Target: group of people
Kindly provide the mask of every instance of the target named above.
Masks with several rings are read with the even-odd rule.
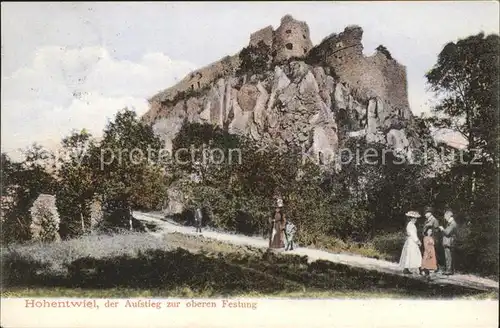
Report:
[[[296,229],[295,225],[288,219],[287,219],[283,210],[283,201],[281,198],[277,198],[277,204],[274,212],[271,216],[269,220],[270,225],[270,229],[269,248],[278,249],[285,248],[285,251],[292,250],[294,249],[294,237]]]
[[[401,254],[399,265],[403,270],[403,274],[410,274],[417,273],[425,275],[429,277],[431,272],[436,273],[442,272],[445,276],[454,274],[453,263],[453,251],[457,229],[457,224],[451,210],[444,211],[444,219],[447,223],[446,228],[440,225],[439,221],[433,214],[433,208],[427,207],[424,212],[425,221],[422,230],[422,238],[419,237],[416,224],[418,219],[422,217],[418,211],[410,211],[406,213],[407,222],[406,229],[406,239]],[[283,209],[283,198],[277,198],[277,203],[274,211],[270,217],[269,221],[270,227],[269,236],[269,248],[274,249],[279,249],[284,248],[286,251],[295,249],[294,236],[297,230],[295,225],[287,218]],[[203,215],[201,209],[197,208],[194,214],[195,224],[197,233],[201,233],[202,219]]]
[[[447,223],[446,227],[441,226],[439,221],[433,214],[433,208],[427,207],[424,212],[425,220],[422,230],[422,242],[418,235],[416,223],[421,216],[417,211],[410,211],[405,214],[408,221],[406,228],[406,240],[402,250],[399,265],[405,274],[419,273],[429,277],[431,272],[447,275],[451,275],[454,273],[453,264],[453,252],[457,228],[457,224],[451,210],[444,211],[444,219]],[[420,251],[423,245],[423,252]]]

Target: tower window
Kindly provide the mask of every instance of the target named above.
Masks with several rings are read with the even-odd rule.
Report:
[[[289,29],[285,31],[287,32],[285,33],[290,34],[291,32],[291,30]]]
[[[307,39],[306,35],[304,34],[303,33],[303,38],[306,39]]]
[[[286,46],[287,49],[292,50],[293,48],[293,47],[292,43],[287,43]]]

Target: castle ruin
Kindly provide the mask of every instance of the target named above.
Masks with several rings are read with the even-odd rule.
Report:
[[[252,33],[246,51],[253,49],[266,52],[262,58],[266,61],[264,73],[251,73],[254,63],[248,64],[250,71],[243,75],[238,71],[242,66],[242,51],[191,73],[176,85],[150,98],[150,109],[142,119],[154,125],[159,134],[163,134],[168,145],[183,120],[210,123],[228,127],[231,131],[250,135],[256,140],[263,138],[284,140],[285,143],[308,143],[308,147],[318,154],[333,151],[338,145],[340,124],[348,136],[366,137],[367,141],[384,142],[391,145],[408,145],[403,125],[412,118],[408,100],[406,68],[391,57],[387,50],[378,49],[372,56],[364,56],[362,43],[363,31],[360,26],[347,26],[341,33],[328,35],[320,44],[312,46],[308,24],[287,15],[281,19],[281,24],[275,31],[271,25]]]

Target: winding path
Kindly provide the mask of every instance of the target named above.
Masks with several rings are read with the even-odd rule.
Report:
[[[287,251],[287,253],[299,255],[308,257],[309,261],[324,260],[347,265],[368,270],[374,270],[390,274],[399,275],[403,275],[397,263],[374,259],[361,256],[338,253],[333,253],[316,249],[299,247],[292,251]],[[454,285],[486,291],[493,291],[498,292],[499,288],[499,283],[493,280],[484,278],[469,274],[457,274],[450,276],[434,275],[429,283],[443,285]],[[189,227],[183,226],[169,220],[165,220],[161,214],[157,213],[134,212],[133,214],[138,220],[155,224],[158,228],[158,231],[148,233],[161,238],[164,234],[175,232],[188,235],[200,235],[195,232],[194,227]],[[250,246],[258,248],[268,248],[268,242],[265,238],[247,236],[222,232],[207,230],[203,230],[204,237],[237,245]],[[411,275],[410,278],[419,279],[425,279],[417,275]]]

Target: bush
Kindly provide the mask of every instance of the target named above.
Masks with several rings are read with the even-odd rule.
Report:
[[[269,69],[269,65],[272,58],[270,55],[271,48],[262,41],[261,40],[257,46],[250,46],[242,49],[239,55],[240,61],[240,66],[236,73],[237,75],[241,75],[249,73],[260,74],[264,73]]]
[[[60,240],[59,232],[59,225],[60,221],[56,206],[56,201],[55,197],[51,195],[41,194],[35,201],[30,210],[32,218],[32,222],[30,227],[32,234],[32,239],[44,242],[50,242]]]
[[[499,269],[498,227],[498,215],[494,213],[491,217],[482,217],[478,218],[469,224],[459,224],[455,252],[455,268],[460,271],[471,272],[475,272],[492,276],[498,279]]]
[[[386,255],[388,259],[397,262],[399,260],[401,253],[406,237],[404,232],[397,232],[395,233],[389,233],[378,235],[373,238],[372,243],[376,250]]]

